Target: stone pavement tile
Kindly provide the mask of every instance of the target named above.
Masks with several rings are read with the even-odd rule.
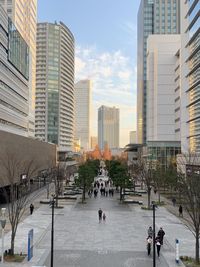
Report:
[[[85,250],[79,251],[64,251],[60,250],[55,252],[55,259],[56,267],[69,267],[74,266],[79,267],[103,267],[101,266],[108,267],[147,267],[152,266],[152,257],[148,257],[147,255],[142,252],[118,252],[106,250],[106,251],[101,250],[95,251],[89,251]],[[157,262],[157,266],[161,267],[169,267],[162,256]],[[49,257],[45,263],[48,266],[50,258]]]
[[[33,228],[34,230],[34,235],[33,239],[34,247],[34,255],[33,259],[29,262],[25,259],[24,263],[20,263],[20,266],[29,266],[36,265],[33,263],[37,263],[40,258],[44,254],[45,250],[46,249],[37,249],[36,246],[47,230],[50,227],[51,223],[51,210],[49,206],[50,205],[41,205],[33,214],[28,216],[25,220],[18,225],[17,233],[16,236],[15,249],[15,253],[19,253],[21,252],[27,254],[28,238],[28,234],[29,230]],[[4,248],[5,250],[10,248],[10,240],[11,232],[7,232],[9,233],[6,233],[4,238],[5,242],[4,241],[5,245]],[[56,214],[62,214],[62,210],[60,209],[55,209],[55,213],[57,217],[62,216]],[[5,266],[9,267],[12,266],[16,266],[16,263],[5,263]],[[71,208],[73,204],[70,206],[66,206],[66,210],[72,209]]]
[[[142,211],[140,206],[132,205],[121,205],[116,199],[102,198],[98,199],[89,199],[87,204],[82,205],[78,203],[75,207],[72,205],[65,205],[63,209],[55,211],[55,225],[54,230],[55,240],[54,242],[56,254],[61,258],[65,257],[69,258],[77,257],[83,259],[84,265],[73,265],[76,266],[109,266],[126,266],[149,267],[152,260],[146,254],[146,245],[147,229],[152,223],[152,211]],[[34,265],[47,257],[49,259],[51,228],[51,210],[48,206],[42,205],[33,215],[28,217],[24,222],[24,224],[20,224],[16,247],[21,250],[23,246],[26,251],[28,229],[34,228],[35,233],[34,240],[34,256],[30,263],[24,262],[21,266],[27,267]],[[185,234],[186,229],[174,215],[174,217],[164,208],[159,208],[156,212],[156,221],[157,229],[162,225],[166,233],[166,236],[161,258],[158,262],[157,266],[167,267],[168,266],[173,267],[175,262],[174,243],[175,236],[182,235],[181,246],[188,246],[185,241],[191,237],[190,233]],[[98,208],[102,206],[107,213],[107,219],[105,223],[98,223]],[[87,265],[88,256],[94,255],[94,260],[91,256],[91,265]],[[56,267],[65,266],[73,266],[64,264],[59,266],[56,261]],[[122,258],[122,265],[118,264]],[[99,263],[100,258],[104,261]],[[102,258],[98,255],[104,255]]]

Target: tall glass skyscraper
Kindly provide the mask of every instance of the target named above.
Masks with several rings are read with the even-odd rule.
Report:
[[[138,50],[137,54],[138,58],[137,69],[137,142],[145,144],[146,142],[146,128],[147,122],[146,122],[147,88],[147,76],[146,72],[147,58],[147,39],[150,34],[176,34],[180,32],[180,0],[141,0],[141,1],[138,13]]]
[[[107,144],[109,148],[119,148],[119,109],[114,107],[110,107],[102,106],[98,109],[98,143],[100,150],[101,148],[102,151]]]
[[[36,96],[35,119],[35,131],[36,137],[42,140],[53,143],[58,144],[59,150],[62,151],[71,150],[73,145],[74,133],[74,38],[70,30],[61,22],[59,24],[43,23],[39,23],[37,29],[36,78]]]

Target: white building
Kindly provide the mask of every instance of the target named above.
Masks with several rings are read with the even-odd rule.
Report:
[[[174,70],[176,61],[177,59],[175,55],[177,51],[180,47],[180,35],[168,35],[149,35],[147,43],[147,89],[148,87],[147,94],[147,141],[180,141],[177,137],[175,133],[175,85],[176,79]]]
[[[80,140],[81,148],[82,148],[86,151],[90,149],[91,145],[91,81],[89,80],[81,80],[75,84],[74,92],[75,100],[75,130],[74,134],[75,138]]]
[[[114,107],[110,107],[102,106],[98,109],[98,144],[100,149],[103,150],[106,144],[107,145],[108,145],[110,149],[115,148],[119,148],[119,109]]]

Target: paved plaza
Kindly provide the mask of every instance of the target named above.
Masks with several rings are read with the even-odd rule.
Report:
[[[78,201],[62,201],[63,209],[55,209],[54,246],[54,266],[59,267],[63,266],[70,267],[88,267],[92,266],[117,267],[147,267],[152,266],[152,257],[147,256],[146,245],[147,229],[152,223],[152,211],[148,211],[142,210],[140,206],[133,204],[120,204],[118,200],[119,196],[115,194],[114,198],[108,197],[102,197],[87,199],[87,204],[82,204]],[[51,208],[47,205],[42,205],[34,213],[26,218],[19,226],[16,239],[16,252],[22,252],[27,253],[27,238],[28,232],[32,227],[34,230],[34,256],[30,262],[25,261],[19,266],[27,266],[39,265],[50,266],[51,222]],[[161,256],[157,260],[157,266],[168,267],[177,266],[175,262],[175,238],[180,238],[180,255],[194,255],[194,239],[191,233],[185,227],[178,218],[171,214],[164,208],[159,208],[156,212],[156,224],[157,230],[161,225],[166,233],[164,244],[161,250]],[[100,208],[107,214],[106,222],[99,223],[97,210]],[[10,246],[9,239],[11,234],[7,233],[5,237],[6,249]],[[5,266],[17,266],[17,264],[11,264],[5,263]]]

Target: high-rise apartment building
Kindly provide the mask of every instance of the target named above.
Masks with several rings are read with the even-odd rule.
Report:
[[[28,122],[28,136],[34,136],[34,126],[35,120],[34,116],[35,108],[35,86],[36,64],[36,39],[37,17],[37,0],[0,0],[0,3],[3,7],[13,22],[16,28],[28,45],[30,50],[29,57],[29,64],[30,68],[29,79],[29,101]]]
[[[108,145],[110,149],[111,148],[119,148],[119,109],[114,107],[110,107],[102,106],[98,109],[98,144],[100,149],[103,150],[106,145]]]
[[[180,32],[180,0],[141,0],[141,1],[138,13],[138,52],[137,75],[137,133],[137,139],[138,143],[146,143],[147,112],[147,74],[146,70],[147,66],[147,39],[150,34],[175,34]]]
[[[29,78],[29,50],[28,46],[15,26],[10,18],[8,18],[7,14],[0,4],[0,130],[6,131],[28,137],[28,117],[29,113],[28,100],[29,94],[28,90]]]
[[[90,149],[91,145],[91,141],[90,137],[91,137],[90,131],[91,127],[91,81],[89,80],[81,80],[75,84],[74,90],[75,102],[75,130],[74,135],[76,139],[80,139],[81,147],[86,151]]]
[[[66,25],[65,26],[61,21],[60,24],[44,23],[39,23],[37,27],[37,38],[36,71],[36,95],[35,118],[35,134],[38,139],[57,144],[60,151],[71,150],[73,146],[74,134],[74,39],[73,35]]]

